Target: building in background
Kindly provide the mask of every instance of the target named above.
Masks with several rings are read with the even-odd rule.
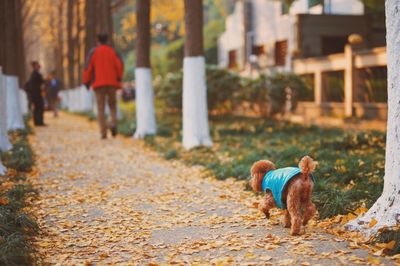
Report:
[[[219,66],[234,69],[241,71],[249,69],[251,65],[256,65],[258,69],[265,71],[290,71],[294,68],[292,63],[294,59],[321,56],[339,53],[343,53],[349,34],[359,34],[364,38],[363,48],[370,48],[385,45],[385,29],[376,29],[371,22],[370,16],[366,14],[364,5],[358,0],[297,0],[289,7],[280,1],[272,0],[238,0],[233,12],[226,20],[226,27],[225,31],[218,40],[218,60]]]

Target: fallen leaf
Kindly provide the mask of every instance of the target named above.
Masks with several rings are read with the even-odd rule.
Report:
[[[378,222],[375,218],[372,218],[368,226],[370,228],[374,227]]]

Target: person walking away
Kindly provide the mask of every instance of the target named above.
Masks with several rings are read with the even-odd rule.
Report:
[[[58,117],[58,105],[59,97],[58,95],[59,91],[63,89],[63,83],[57,78],[56,77],[56,73],[55,71],[51,71],[46,81],[46,92],[49,109],[53,111],[54,117]]]
[[[29,93],[33,107],[33,111],[34,125],[37,126],[45,126],[43,117],[44,115],[44,99],[42,93],[42,88],[44,81],[42,75],[40,72],[41,65],[36,61],[32,61],[31,65],[33,69],[30,78],[28,82]]]
[[[88,54],[83,75],[83,82],[88,89],[92,87],[95,92],[98,110],[98,122],[100,127],[101,139],[107,139],[107,125],[105,115],[105,105],[108,104],[111,116],[111,121],[110,128],[112,136],[115,137],[117,133],[117,106],[116,93],[117,89],[121,88],[121,83],[124,65],[122,60],[116,51],[111,47],[107,45],[108,35],[106,34],[99,34],[97,37],[98,42],[96,47],[91,50]]]

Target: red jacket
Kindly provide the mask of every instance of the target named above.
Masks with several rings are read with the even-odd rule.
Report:
[[[101,45],[94,48],[90,51],[86,61],[85,67],[83,75],[83,80],[84,84],[89,84],[95,89],[101,87],[110,86],[120,88],[124,68],[122,60],[119,56],[117,52],[111,47],[107,45]]]

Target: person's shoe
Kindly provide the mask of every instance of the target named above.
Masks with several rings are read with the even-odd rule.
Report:
[[[41,124],[36,124],[36,126],[45,127],[48,125],[43,123]]]
[[[110,126],[111,133],[113,137],[116,137],[117,133],[117,127],[116,126],[112,126],[111,128]]]
[[[107,139],[107,135],[105,134],[101,136],[101,138],[102,140]]]

